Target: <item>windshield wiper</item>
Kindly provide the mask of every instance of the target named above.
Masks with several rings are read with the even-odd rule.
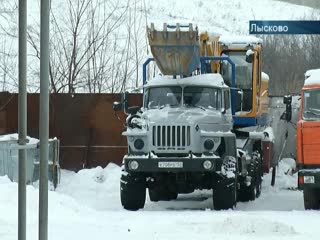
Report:
[[[191,107],[196,107],[202,109],[204,111],[206,111],[206,108],[200,105],[194,104],[186,104],[186,106]]]
[[[303,112],[305,113],[309,114],[308,113],[318,116],[320,116],[320,113],[318,113],[313,111],[307,110]]]
[[[320,114],[320,109],[314,108],[309,108],[310,111],[315,112],[319,112]]]
[[[166,107],[175,108],[181,106],[178,104],[172,104],[174,105],[164,104],[166,105],[162,105],[157,107],[158,109],[162,109]]]
[[[202,106],[198,105],[192,105],[205,111],[206,111],[206,108]]]

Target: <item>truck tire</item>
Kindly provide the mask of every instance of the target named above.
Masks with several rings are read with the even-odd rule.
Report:
[[[213,206],[214,210],[222,210],[233,209],[236,205],[237,196],[236,185],[236,178],[228,178],[230,179],[225,179],[218,181],[215,185],[213,189]]]
[[[307,188],[303,190],[304,201],[304,205],[306,210],[312,209],[316,210],[320,209],[320,190],[318,189],[311,188]]]
[[[251,183],[248,187],[245,182],[242,183],[238,192],[238,200],[242,202],[254,201],[257,198],[261,195],[262,177],[262,160],[257,153],[253,153],[253,161],[250,165],[249,172],[249,176],[251,176]]]
[[[255,197],[258,198],[259,198],[261,194],[262,184],[262,176],[261,172],[258,172],[258,175],[256,180],[255,189],[255,195],[256,193]]]
[[[256,191],[256,196],[254,197],[259,198],[261,194],[262,185],[263,175],[263,169],[262,162],[263,160],[260,156],[257,160],[256,169],[256,176],[255,183],[256,189],[255,193]]]
[[[238,193],[238,201],[242,202],[246,202],[255,200],[256,196],[256,187],[254,183],[250,183],[252,184],[249,186],[242,185],[239,190]]]
[[[258,176],[255,177],[257,178],[252,180],[250,185],[248,186],[244,183],[241,184],[238,193],[238,201],[244,202],[253,201],[261,195],[261,191],[262,179],[259,173],[258,172]]]
[[[122,205],[125,209],[135,211],[144,207],[145,203],[146,193],[146,181],[144,177],[141,177],[133,176],[127,173],[128,174],[122,174],[120,184],[120,191],[121,203]]]
[[[169,189],[165,188],[150,188],[148,189],[149,195],[150,200],[154,202],[161,201],[166,201],[178,199],[177,198],[178,195],[177,192],[170,191]]]

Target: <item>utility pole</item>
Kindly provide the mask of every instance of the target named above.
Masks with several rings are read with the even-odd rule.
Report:
[[[19,66],[19,85],[18,108],[18,144],[22,146],[26,144],[27,128],[27,103],[26,80],[27,51],[26,48],[27,39],[26,37],[27,15],[27,0],[19,0],[19,58],[18,62]],[[22,148],[18,150],[19,160],[19,164],[18,195],[18,240],[26,240],[26,149]]]
[[[40,124],[39,128],[40,138],[40,175],[39,198],[39,240],[47,240],[48,236],[48,168],[49,148],[48,144],[49,132],[49,20],[50,0],[41,0],[40,38],[40,117]]]

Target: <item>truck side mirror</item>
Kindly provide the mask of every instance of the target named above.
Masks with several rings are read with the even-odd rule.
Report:
[[[292,96],[290,95],[286,95],[285,97],[284,95],[283,103],[287,105],[288,104],[290,104],[291,106],[292,100]]]
[[[281,115],[280,119],[285,120],[288,122],[290,122],[292,118],[292,96],[290,95],[286,95],[285,97],[284,95],[283,103],[286,104],[286,108],[285,112]]]
[[[123,106],[123,108],[125,111],[125,113],[128,108],[128,92],[124,92],[121,97],[121,102]]]
[[[254,51],[252,49],[248,49],[246,53],[246,62],[248,63],[252,63],[253,61],[254,55]]]
[[[113,102],[113,110],[117,112],[118,111],[122,110],[123,106],[122,107],[122,103],[118,102]]]
[[[128,107],[128,93],[126,92],[121,95],[121,101],[119,102],[113,102],[113,109],[115,112],[123,110],[126,111]]]

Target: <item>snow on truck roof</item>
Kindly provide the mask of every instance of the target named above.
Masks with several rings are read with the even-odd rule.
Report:
[[[219,42],[225,44],[225,45],[242,44],[260,44],[264,41],[260,38],[259,38],[252,36],[222,36],[219,38]]]
[[[306,77],[304,85],[320,84],[320,69],[310,69],[312,70],[308,70],[305,74],[305,79]]]
[[[269,75],[263,72],[261,72],[261,75],[262,81],[267,82],[269,81]]]
[[[204,74],[183,78],[177,78],[175,79],[171,76],[157,76],[154,78],[148,81],[145,87],[165,86],[176,85],[186,85],[207,86],[218,87],[223,88],[228,87],[224,82],[222,77],[220,74],[216,74],[210,73],[212,74]]]

